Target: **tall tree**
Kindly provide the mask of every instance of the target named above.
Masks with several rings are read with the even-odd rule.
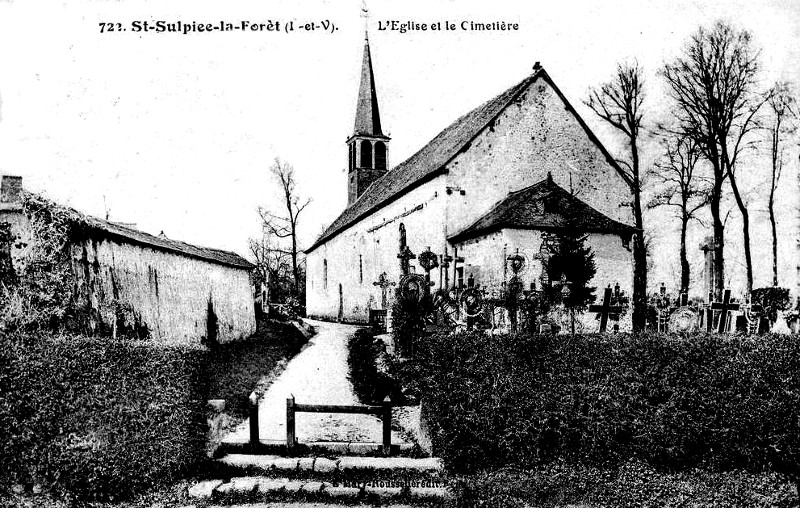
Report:
[[[694,140],[703,155],[710,163],[713,170],[713,183],[709,203],[713,222],[715,283],[714,291],[717,298],[721,297],[724,281],[724,225],[720,210],[725,179],[730,179],[731,187],[742,217],[748,292],[752,287],[753,274],[749,232],[749,214],[735,178],[739,157],[749,145],[749,134],[756,128],[755,115],[765,101],[764,96],[757,93],[758,53],[753,46],[750,33],[719,21],[710,30],[702,27],[686,42],[682,55],[664,66],[661,73],[666,81],[670,95],[674,101],[677,124],[676,133]]]
[[[544,265],[548,278],[552,282],[562,281],[566,285],[552,284],[545,286],[548,300],[552,302],[561,302],[570,313],[571,333],[575,334],[575,313],[584,311],[587,305],[595,301],[596,297],[595,292],[597,287],[588,285],[596,273],[596,266],[594,253],[590,246],[586,246],[587,233],[578,226],[578,218],[572,208],[566,208],[563,213],[563,226],[555,234],[556,241],[548,245],[549,255],[545,258]]]
[[[797,110],[796,99],[788,82],[778,82],[773,86],[768,99],[770,153],[771,165],[768,205],[768,209],[772,235],[773,273],[773,286],[778,287],[778,264],[777,231],[775,212],[775,195],[782,173],[786,151],[786,138],[792,136],[797,130],[796,120],[797,116]]]
[[[647,254],[644,241],[644,224],[642,210],[642,179],[640,145],[643,120],[643,105],[645,97],[643,73],[637,62],[630,64],[618,64],[616,72],[612,80],[603,84],[598,88],[590,90],[589,97],[585,102],[600,118],[624,135],[629,151],[629,160],[617,160],[626,170],[627,180],[633,200],[632,204],[635,226],[639,231],[634,236],[633,252],[634,256],[633,305],[632,321],[634,330],[643,330],[646,322],[647,296]]]
[[[271,174],[279,185],[282,207],[282,212],[274,213],[268,209],[260,207],[258,211],[261,217],[264,231],[278,239],[288,240],[289,245],[287,249],[292,268],[292,275],[293,295],[299,297],[301,286],[301,260],[299,260],[298,243],[298,226],[301,214],[312,200],[302,200],[298,194],[293,166],[276,158],[270,169]]]
[[[680,222],[680,240],[681,292],[688,292],[690,281],[690,267],[687,254],[686,241],[688,226],[692,220],[698,220],[697,213],[708,204],[710,196],[710,181],[696,171],[701,155],[696,143],[690,138],[679,136],[667,136],[662,142],[664,154],[655,164],[654,176],[661,184],[648,204],[649,208],[664,206],[673,208]]]

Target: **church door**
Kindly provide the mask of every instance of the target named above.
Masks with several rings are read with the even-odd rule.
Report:
[[[338,319],[337,317],[337,319],[340,323],[343,319],[343,290],[341,282],[338,286],[339,294]]]

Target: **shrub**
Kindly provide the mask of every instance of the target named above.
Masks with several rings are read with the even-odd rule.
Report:
[[[697,335],[684,338],[651,335],[631,336],[558,336],[536,335],[487,336],[477,333],[461,333],[428,341],[420,362],[427,368],[422,413],[431,431],[434,449],[454,470],[467,471],[512,465],[529,468],[559,460],[595,467],[616,467],[635,457],[657,469],[682,471],[698,467],[717,472],[739,468],[752,471],[771,470],[800,480],[800,342],[790,336],[732,337]]]
[[[403,356],[409,356],[415,353],[417,345],[426,333],[425,315],[430,311],[432,303],[432,297],[426,293],[420,301],[414,298],[405,297],[400,288],[395,290],[396,296],[392,305],[392,331],[396,352]]]
[[[777,320],[779,311],[787,310],[790,306],[790,297],[788,288],[773,287],[755,288],[751,294],[753,303],[761,306],[766,317],[772,326]]]
[[[49,484],[53,488],[83,499],[104,499],[126,497],[143,488],[162,485],[183,474],[205,455],[206,351],[172,347],[155,347],[129,342],[104,339],[65,338],[55,339],[25,335],[3,335],[0,353],[0,477],[4,482]]]
[[[349,378],[355,393],[361,402],[369,404],[377,404],[383,401],[386,396],[395,393],[392,381],[389,376],[378,370],[378,356],[385,351],[385,346],[379,339],[375,339],[371,332],[367,329],[358,329],[348,340],[348,358]]]

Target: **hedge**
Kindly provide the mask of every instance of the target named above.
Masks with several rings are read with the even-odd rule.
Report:
[[[466,472],[509,465],[530,468],[560,460],[595,467],[613,468],[635,459],[659,470],[681,471],[699,468],[709,471],[743,470],[780,472],[797,482],[800,473],[800,340],[784,334],[755,337],[696,335],[690,337],[606,335],[574,336],[530,335],[488,336],[477,332],[435,336],[420,350],[420,364],[425,366],[427,382],[423,392],[422,413],[430,429],[434,449],[452,470]]]
[[[739,508],[788,507],[797,506],[797,495],[793,486],[775,473],[751,473],[740,471],[715,473],[699,470],[676,473],[660,472],[638,461],[631,461],[613,469],[608,469],[571,465],[558,461],[530,470],[521,470],[509,468],[485,472],[456,479],[454,483],[454,505],[463,508],[472,507],[521,508],[531,506],[549,508],[569,506],[630,508],[647,507],[735,507]]]
[[[394,401],[398,401],[398,393],[393,381],[389,376],[378,369],[378,357],[385,349],[384,344],[367,329],[358,329],[348,338],[348,376],[354,392],[360,401],[367,404],[380,404],[389,394]]]
[[[41,337],[0,335],[0,479],[5,485],[39,483],[79,499],[120,499],[146,487],[163,485],[190,470],[204,455],[206,425],[205,404],[207,351],[173,347],[158,347],[107,339],[66,338],[52,339]]]

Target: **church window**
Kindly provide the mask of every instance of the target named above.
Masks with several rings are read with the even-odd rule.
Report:
[[[362,255],[359,255],[359,282],[363,284],[363,262]]]
[[[386,146],[384,142],[378,141],[375,145],[374,149],[375,153],[375,169],[380,170],[386,170]]]
[[[355,167],[355,144],[351,143],[349,147],[349,160],[348,162],[349,166],[348,166],[350,171],[352,171]]]
[[[361,143],[360,167],[370,169],[368,168],[372,168],[372,146],[369,140],[363,140]]]
[[[328,274],[328,266],[327,259],[323,259],[323,289],[327,290]]]

